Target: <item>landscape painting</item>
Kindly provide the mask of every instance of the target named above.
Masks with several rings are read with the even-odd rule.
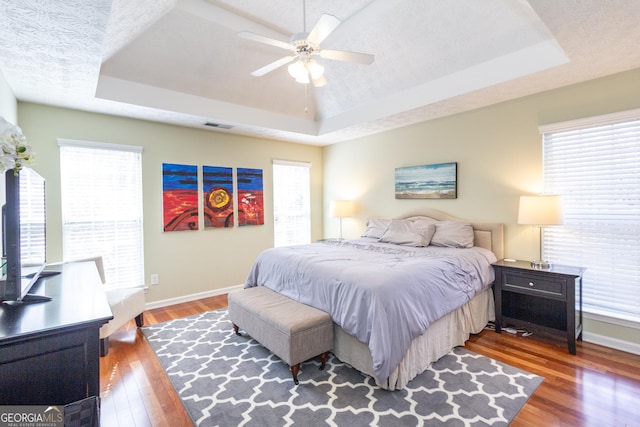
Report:
[[[194,230],[198,230],[198,191],[197,166],[193,165],[187,165],[162,163],[162,188],[163,210],[163,221],[164,231],[173,231]]]
[[[211,228],[234,227],[233,181],[232,168],[211,166],[203,166],[203,182],[204,228]]]
[[[238,207],[238,226],[259,225],[264,225],[263,181],[263,173],[262,169],[237,168],[237,189],[238,193],[237,197]]]
[[[395,199],[453,199],[457,198],[457,162],[444,163],[418,166],[395,168]]]

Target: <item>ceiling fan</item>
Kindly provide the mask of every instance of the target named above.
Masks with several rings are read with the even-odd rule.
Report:
[[[319,20],[309,34],[306,30],[305,22],[306,8],[303,2],[303,33],[292,34],[289,43],[247,31],[238,32],[239,37],[250,40],[282,48],[292,52],[291,54],[253,71],[251,75],[259,77],[290,63],[288,70],[291,76],[295,78],[297,82],[307,84],[311,82],[317,87],[324,86],[327,82],[324,76],[324,67],[316,62],[312,57],[319,56],[325,59],[351,62],[368,65],[374,62],[374,56],[370,54],[346,51],[323,49],[319,46],[342,22],[331,14],[322,14]]]

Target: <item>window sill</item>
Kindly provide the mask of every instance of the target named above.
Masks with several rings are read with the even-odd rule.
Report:
[[[636,329],[640,329],[640,321],[637,321],[630,318],[621,318],[615,317],[584,308],[583,313],[583,317],[587,319],[621,326]]]

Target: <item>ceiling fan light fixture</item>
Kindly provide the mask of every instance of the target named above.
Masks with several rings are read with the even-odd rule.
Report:
[[[327,83],[327,81],[325,77],[323,76],[318,77],[320,78],[314,79],[313,80],[313,84],[316,88],[325,86]]]
[[[295,78],[296,82],[303,84],[308,84],[310,81],[308,73],[305,73],[301,74]]]
[[[298,83],[307,84],[312,80],[317,81],[324,75],[324,67],[313,60],[306,58],[302,58],[288,66],[288,72]]]
[[[306,66],[308,70],[311,75],[311,78],[314,80],[318,79],[323,76],[324,72],[324,67],[313,60],[309,60]]]
[[[370,65],[374,60],[374,56],[369,54],[355,52],[335,50],[326,50],[321,48],[321,44],[342,22],[335,16],[323,13],[310,32],[306,33],[306,4],[303,0],[303,32],[292,35],[288,43],[247,31],[243,31],[237,34],[243,38],[278,47],[292,52],[291,54],[258,69],[250,74],[258,77],[288,64],[288,73],[299,83],[307,84],[313,81],[314,87],[320,87],[328,84],[324,76],[324,67],[311,58],[317,55],[325,59],[351,62]]]
[[[291,76],[297,80],[300,76],[308,74],[304,64],[301,60],[298,60],[288,66],[288,71]]]

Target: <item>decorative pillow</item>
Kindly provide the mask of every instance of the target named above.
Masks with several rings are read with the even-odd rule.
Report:
[[[384,234],[380,240],[381,242],[390,243],[401,245],[414,246],[419,247],[428,246],[430,240],[435,231],[435,228],[433,224],[426,221],[392,220]]]
[[[367,225],[367,229],[361,237],[367,237],[379,239],[383,236],[388,227],[391,222],[391,219],[379,219],[373,218],[368,220]]]
[[[430,244],[436,246],[448,247],[465,248],[473,247],[474,241],[474,232],[471,223],[459,221],[439,221],[435,223],[435,233],[432,238]]]

